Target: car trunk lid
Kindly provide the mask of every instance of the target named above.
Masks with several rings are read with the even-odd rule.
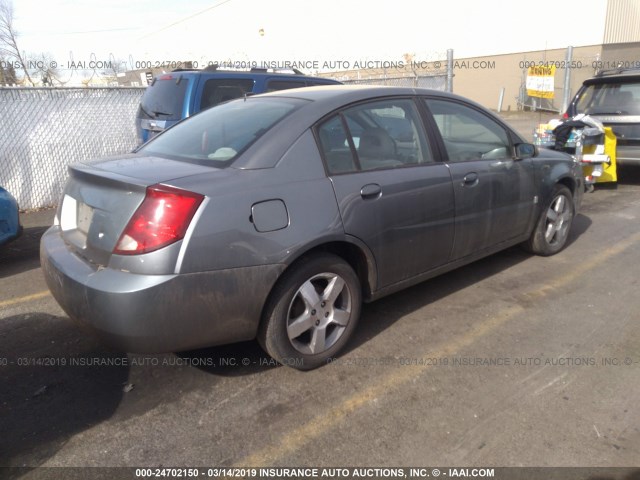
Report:
[[[107,265],[121,234],[136,211],[143,201],[148,187],[157,184],[169,184],[176,179],[194,175],[200,175],[213,172],[215,168],[155,157],[140,157],[133,154],[121,157],[97,161],[89,164],[74,164],[69,169],[70,176],[65,189],[59,215],[62,234],[68,245],[84,258],[99,266]]]

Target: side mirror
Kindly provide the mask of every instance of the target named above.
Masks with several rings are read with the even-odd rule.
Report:
[[[515,145],[515,153],[516,159],[520,159],[531,158],[537,156],[538,152],[536,146],[532,144],[524,143],[520,143]]]

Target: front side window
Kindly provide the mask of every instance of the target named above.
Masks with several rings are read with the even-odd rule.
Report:
[[[415,104],[411,99],[394,99],[363,104],[347,109],[324,123],[318,129],[318,136],[329,173],[342,173],[359,170],[372,170],[386,168],[395,168],[432,162],[433,158],[427,142]]]
[[[512,150],[507,131],[497,122],[476,110],[456,102],[443,100],[427,99],[426,103],[433,116],[444,143],[450,162],[458,162],[485,159],[503,159],[512,157]]]
[[[164,156],[175,159],[222,167],[228,165],[254,142],[280,121],[304,103],[304,100],[284,98],[249,98],[229,102],[213,107],[179,123],[140,148],[138,152],[150,155]]]

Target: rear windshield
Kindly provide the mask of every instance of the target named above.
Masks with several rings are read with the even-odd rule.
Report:
[[[576,107],[577,113],[582,113],[592,115],[640,115],[640,82],[629,82],[627,83],[611,83],[593,84],[586,87],[576,103]]]
[[[146,90],[142,97],[139,112],[139,116],[143,118],[163,120],[179,120],[183,117],[183,113],[185,97],[189,80],[179,75],[165,75],[160,77],[151,85]]]
[[[277,123],[306,102],[304,100],[287,98],[249,98],[235,100],[215,106],[179,123],[140,148],[138,152],[150,155],[166,156],[170,158],[221,167],[228,165],[253,143]]]

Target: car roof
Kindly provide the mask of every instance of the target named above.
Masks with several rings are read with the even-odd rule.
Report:
[[[175,69],[167,73],[176,73],[184,75],[188,75],[199,76],[204,75],[214,77],[226,78],[241,77],[274,77],[321,80],[325,80],[329,83],[334,82],[339,83],[338,81],[330,78],[307,75],[296,69],[286,70],[273,70],[262,68],[255,68],[240,70],[230,70],[207,67],[202,69],[193,69],[183,68]],[[159,74],[158,77],[165,74]]]
[[[598,74],[584,81],[585,86],[586,85],[608,83],[619,83],[640,81],[640,68],[627,69],[619,68],[620,69],[605,70],[598,72]]]
[[[353,85],[338,84],[332,85],[307,87],[277,91],[255,95],[255,97],[264,97],[298,98],[314,102],[318,109],[324,109],[327,113],[352,103],[379,98],[392,97],[407,97],[422,96],[439,97],[452,100],[457,100],[469,105],[473,106],[496,119],[500,123],[504,123],[502,119],[486,108],[471,99],[448,92],[420,87],[403,87],[372,85]]]
[[[346,104],[368,99],[372,100],[378,97],[403,96],[416,96],[425,95],[459,99],[467,103],[476,104],[467,98],[439,90],[415,87],[403,87],[368,85],[351,85],[335,84],[337,85],[318,86],[276,91],[262,94],[259,96],[298,98],[313,101],[323,102],[328,101],[332,103]]]

